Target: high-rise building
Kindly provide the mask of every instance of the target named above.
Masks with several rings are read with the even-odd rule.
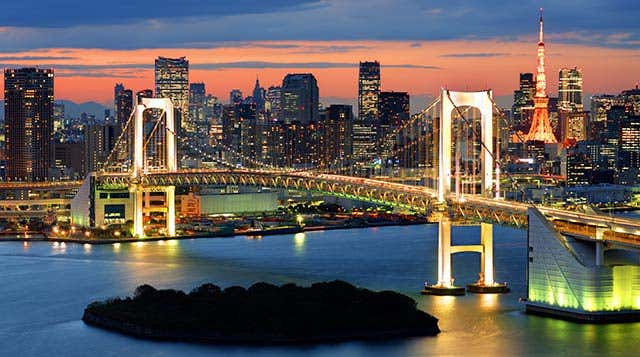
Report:
[[[354,123],[353,132],[354,136],[353,141],[353,157],[357,166],[366,166],[372,161],[376,154],[376,150],[375,146],[378,134],[379,120],[380,73],[380,65],[378,61],[372,62],[360,62],[359,67],[358,92],[358,116]]]
[[[239,121],[239,116],[237,113],[238,105],[228,104],[230,105],[224,105],[222,117],[222,144],[236,152],[240,152],[242,143],[241,138],[241,124]]]
[[[640,182],[640,116],[630,114],[623,117],[619,127],[619,140],[618,163],[618,183],[624,185],[631,185]]]
[[[115,146],[120,129],[118,125],[114,124],[91,124],[84,127],[85,137],[84,146],[85,156],[85,173],[97,171],[102,168]]]
[[[49,170],[53,165],[53,118],[54,96],[54,73],[52,69],[21,68],[19,69],[5,69],[5,88],[4,92],[5,128],[6,176],[7,180],[43,180],[49,177]]]
[[[543,30],[543,18],[541,11],[539,21],[539,38],[537,56],[536,87],[534,98],[534,109],[532,123],[529,131],[526,137],[526,141],[541,141],[547,144],[558,143],[549,120],[549,109],[548,107],[549,99],[546,92],[546,84],[545,63],[544,59],[545,55],[545,48]]]
[[[153,90],[151,89],[144,89],[137,92],[136,93],[136,103],[140,103],[141,99],[144,98],[153,98]]]
[[[559,113],[560,134],[559,136],[562,142],[587,140],[587,116],[585,112],[581,111],[569,111],[561,110]]]
[[[207,135],[209,128],[209,124],[205,106],[206,92],[204,83],[191,83],[189,87],[189,117],[195,126],[195,132],[203,135]]]
[[[234,89],[230,91],[229,103],[232,105],[236,104],[240,104],[242,103],[244,98],[243,97],[242,91],[238,89]]]
[[[374,121],[378,119],[380,88],[380,66],[379,62],[376,61],[372,62],[360,62],[359,67],[358,96],[359,111],[358,112],[358,119],[363,120],[368,119]]]
[[[558,104],[558,109],[560,110],[574,112],[583,111],[582,94],[582,70],[576,67],[572,68],[562,68],[559,73]]]
[[[320,151],[319,160],[321,167],[341,170],[343,168],[338,165],[350,162],[351,154],[351,146],[353,119],[353,110],[351,105],[334,105],[325,108],[321,115],[320,126],[320,138],[319,147]]]
[[[121,84],[116,84],[114,91],[114,105],[115,121],[121,129],[125,126],[129,118],[133,111],[133,92],[131,89],[127,89]]]
[[[259,80],[257,77],[253,92],[253,100],[256,105],[256,109],[258,112],[266,110],[265,109],[265,89],[260,86]]]
[[[381,138],[385,137],[389,132],[405,123],[410,117],[410,95],[406,92],[395,92],[380,92],[379,101],[379,129],[378,136]]]
[[[280,86],[272,86],[267,89],[266,98],[265,108],[269,115],[269,119],[276,119],[281,120],[281,100],[282,90]]]
[[[296,121],[301,124],[305,125],[311,122],[317,122],[319,117],[319,91],[316,79],[312,74],[287,74],[283,80],[282,89],[282,120],[288,124]]]
[[[55,142],[53,146],[54,148],[54,163],[59,172],[59,177],[63,179],[79,179],[84,177],[86,165],[85,164],[85,159],[84,142]]]
[[[514,102],[512,108],[513,126],[512,130],[527,130],[528,119],[533,109],[533,99],[535,92],[535,82],[533,73],[520,73],[519,82],[519,89],[514,92]]]
[[[53,109],[53,124],[54,136],[55,140],[53,141],[61,142],[63,139],[62,131],[66,128],[65,115],[65,107],[64,102],[60,101],[55,101]]]
[[[175,128],[180,128],[182,132],[191,133],[195,131],[195,125],[189,118],[189,62],[185,57],[175,58],[158,57],[155,62],[155,75],[156,97],[161,98],[169,98],[173,103],[175,111]]]

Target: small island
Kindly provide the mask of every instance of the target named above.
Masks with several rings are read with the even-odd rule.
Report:
[[[177,290],[158,290],[149,285],[142,285],[136,289],[133,297],[117,298],[89,304],[84,312],[83,321],[88,324],[142,338],[219,343],[265,344],[307,343],[367,339],[394,338],[416,336],[433,336],[440,332],[436,318],[418,309],[414,300],[404,295],[391,291],[376,292],[354,286],[346,282],[337,281],[316,283],[308,287],[303,287],[293,284],[278,286],[263,282],[257,283],[248,288],[233,286],[224,289],[212,284],[204,284],[187,293]]]

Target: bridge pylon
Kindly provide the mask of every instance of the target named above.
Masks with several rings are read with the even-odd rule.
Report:
[[[422,294],[429,295],[464,295],[466,291],[464,287],[454,285],[454,280],[452,274],[451,255],[463,252],[475,252],[481,254],[479,279],[476,283],[467,285],[467,291],[475,293],[498,293],[509,292],[505,284],[499,284],[494,281],[493,248],[493,225],[488,223],[480,223],[480,244],[476,245],[451,245],[451,233],[452,223],[447,217],[443,217],[438,224],[438,276],[437,283],[433,285],[425,285]]]
[[[452,132],[453,122],[452,116],[455,111],[464,119],[459,107],[473,107],[478,109],[481,115],[480,124],[481,128],[480,139],[482,144],[480,157],[481,165],[481,185],[483,193],[491,191],[493,184],[493,167],[494,163],[493,156],[493,102],[491,90],[474,92],[459,92],[443,89],[440,96],[441,109],[439,122],[438,167],[438,176],[437,197],[439,202],[444,202],[451,191],[452,182],[452,164],[453,142]]]

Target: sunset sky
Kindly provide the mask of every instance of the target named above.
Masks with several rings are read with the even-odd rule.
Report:
[[[190,82],[205,81],[208,91],[226,101],[231,88],[239,88],[248,95],[258,75],[263,86],[279,84],[287,72],[312,72],[318,79],[321,97],[327,102],[353,99],[357,94],[357,65],[360,60],[379,60],[382,64],[382,90],[408,91],[416,97],[435,96],[441,87],[459,90],[492,88],[497,96],[510,95],[517,86],[519,72],[535,71],[538,6],[544,6],[549,87],[552,94],[556,91],[558,68],[577,66],[583,68],[585,93],[617,92],[634,86],[640,78],[640,33],[637,21],[640,16],[640,5],[633,1],[490,1],[451,0],[446,2],[436,1],[391,0],[347,1],[332,0],[314,1],[257,0],[213,1],[115,0],[100,2],[73,0],[57,0],[54,6],[46,0],[22,0],[4,4],[0,17],[0,62],[3,67],[31,66],[52,67],[56,70],[55,94],[57,99],[112,103],[114,83],[121,82],[133,89],[153,88],[153,61],[159,55],[170,57],[186,56],[190,62]]]

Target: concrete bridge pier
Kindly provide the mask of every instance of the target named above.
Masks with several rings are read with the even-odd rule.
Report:
[[[467,285],[467,291],[475,293],[501,293],[508,292],[507,284],[498,284],[494,282],[493,251],[493,241],[492,237],[493,229],[493,224],[481,223],[480,228],[481,235],[480,244],[476,245],[451,245],[451,222],[447,217],[443,217],[439,222],[438,245],[438,279],[436,284],[432,285],[425,284],[422,294],[437,295],[465,295],[465,287],[455,286],[451,267],[451,255],[463,252],[475,252],[481,254],[479,280],[473,284]]]
[[[133,236],[137,238],[144,238],[143,210],[143,190],[140,184],[134,184],[131,190],[133,194],[134,198],[133,212],[134,216],[133,223]]]
[[[151,199],[148,193],[145,198],[144,192],[156,192],[161,191],[165,193],[165,201],[166,209],[165,213],[166,225],[166,236],[176,236],[176,223],[175,200],[175,186],[168,186],[160,188],[149,188],[145,189],[139,184],[133,184],[130,190],[134,198],[133,211],[133,236],[139,238],[145,238],[144,227],[144,215],[145,209],[151,209]]]
[[[175,186],[169,186],[165,188],[166,198],[166,203],[167,207],[166,220],[167,236],[176,236],[176,224],[175,201]]]

